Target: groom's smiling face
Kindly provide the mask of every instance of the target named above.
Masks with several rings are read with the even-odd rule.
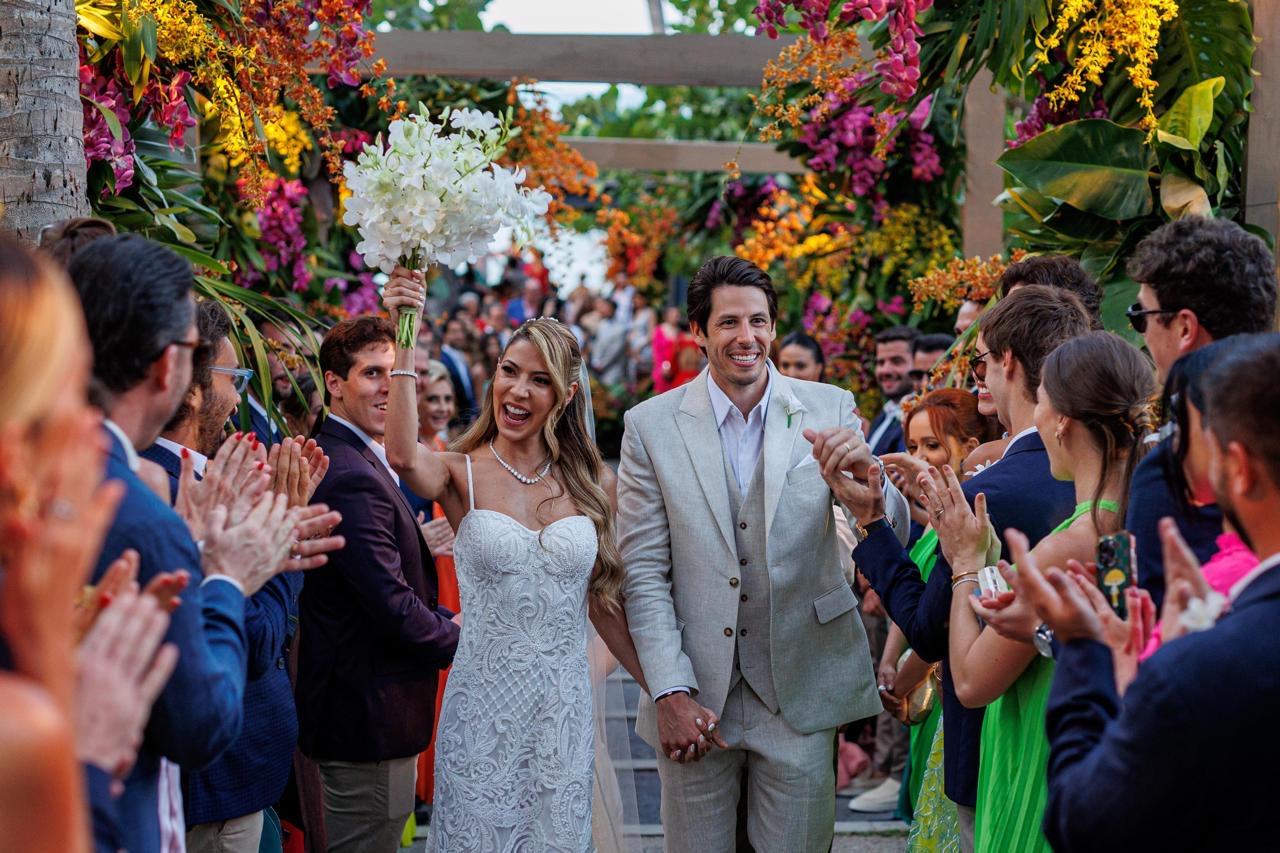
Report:
[[[770,315],[768,300],[762,289],[752,286],[720,285],[711,292],[711,309],[706,330],[693,325],[692,330],[697,343],[705,349],[711,371],[722,385],[729,383],[740,386],[751,386],[763,380],[770,346],[776,335],[776,326]]]

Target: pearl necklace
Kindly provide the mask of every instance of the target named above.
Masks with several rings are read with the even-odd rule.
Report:
[[[504,460],[496,450],[491,440],[488,446],[497,461],[504,468],[514,477],[519,481],[527,485],[534,485],[541,481],[548,473],[553,462],[549,459],[535,477],[529,477],[523,474],[510,464]]]

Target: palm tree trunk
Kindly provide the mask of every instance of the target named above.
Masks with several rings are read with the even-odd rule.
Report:
[[[42,226],[65,218],[89,214],[83,141],[83,116],[79,92],[78,69],[79,62],[74,0],[0,0],[0,206],[0,227],[15,232],[20,238],[34,243]]]

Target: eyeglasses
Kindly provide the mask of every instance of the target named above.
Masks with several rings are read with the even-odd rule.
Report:
[[[925,380],[929,375],[929,371],[913,369],[907,372],[908,378],[914,383],[919,383]]]
[[[980,382],[986,382],[987,364],[984,359],[991,354],[991,351],[987,351],[974,356],[971,363],[971,370],[976,380]]]
[[[254,375],[254,370],[246,368],[211,367],[210,372],[226,375],[233,377],[234,388],[238,394],[243,394]]]
[[[1134,330],[1140,334],[1146,333],[1149,316],[1158,315],[1170,315],[1179,313],[1177,309],[1144,309],[1139,301],[1126,308],[1125,314]]]

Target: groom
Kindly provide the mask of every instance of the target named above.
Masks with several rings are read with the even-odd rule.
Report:
[[[856,609],[857,599],[843,574],[825,468],[865,480],[868,465],[876,464],[861,435],[851,394],[833,386],[786,379],[766,359],[775,334],[777,296],[767,274],[746,260],[721,256],[707,261],[689,284],[689,325],[710,366],[692,382],[628,411],[619,478],[619,537],[628,574],[625,610],[653,700],[642,696],[636,731],[657,751],[662,790],[662,817],[669,851],[733,852],[741,779],[745,768],[748,838],[757,851],[824,851],[831,847],[834,821],[834,736],[837,726],[881,711],[864,631]],[[905,539],[909,523],[905,500],[882,480],[896,533]]]

